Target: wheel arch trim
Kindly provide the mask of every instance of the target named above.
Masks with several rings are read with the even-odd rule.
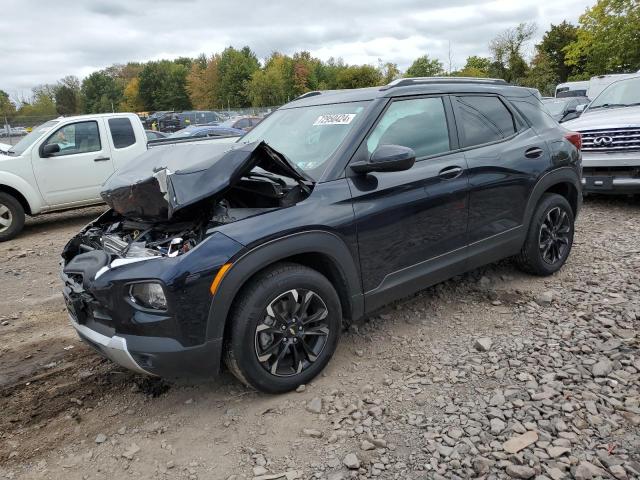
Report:
[[[582,191],[581,180],[579,175],[573,167],[564,167],[549,172],[542,176],[535,185],[532,190],[526,205],[523,223],[528,228],[535,209],[543,195],[550,189],[557,185],[565,184],[569,184],[573,186],[577,193],[577,201],[575,215],[576,218],[582,201]]]
[[[223,338],[229,313],[234,300],[247,281],[254,275],[265,268],[278,262],[297,255],[308,254],[319,254],[329,259],[342,275],[345,283],[350,304],[351,319],[361,317],[364,307],[361,279],[358,266],[349,248],[342,238],[334,233],[322,230],[312,230],[292,234],[272,240],[240,253],[237,257],[228,261],[234,264],[225,274],[212,300],[209,312],[207,328],[207,339]]]

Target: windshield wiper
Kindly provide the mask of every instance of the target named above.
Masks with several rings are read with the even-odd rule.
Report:
[[[589,110],[592,110],[602,108],[609,108],[622,107],[631,106],[627,104],[612,103],[614,104],[605,103],[605,104],[594,106],[589,108]]]

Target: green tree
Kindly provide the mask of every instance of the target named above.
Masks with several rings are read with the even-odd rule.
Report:
[[[502,78],[509,82],[517,83],[521,82],[527,72],[528,67],[524,57],[523,50],[527,42],[529,42],[535,33],[537,26],[533,23],[521,23],[515,27],[507,29],[493,39],[490,43],[489,47],[493,55],[493,62],[490,71],[490,76]]]
[[[254,72],[248,86],[247,92],[252,105],[255,106],[274,106],[283,104],[297,96],[294,92],[295,87],[294,70],[295,68],[293,59],[278,52],[274,52],[267,60],[263,69]],[[303,72],[298,72],[300,76],[297,81],[301,82],[305,80],[302,75],[307,76],[309,71],[305,68]],[[302,89],[306,86],[302,84]]]
[[[579,26],[576,39],[565,47],[567,65],[574,67],[583,67],[585,71],[592,75],[633,71],[640,69],[640,5],[637,0],[599,0],[596,5],[586,11],[579,19]]]
[[[228,47],[220,54],[220,58],[218,62],[218,77],[219,79],[218,92],[219,97],[225,106],[242,107],[247,107],[251,105],[247,91],[248,84],[254,72],[260,68],[258,60],[254,53],[247,46],[239,50],[232,47]]]
[[[382,84],[385,85],[401,77],[401,73],[396,63],[388,62],[383,64],[380,59],[378,69],[380,72],[382,79]]]
[[[165,60],[146,63],[139,74],[139,96],[146,110],[185,110],[190,109],[192,105],[187,89],[187,77],[191,68],[185,65],[183,61],[177,62]]]
[[[348,66],[338,72],[336,79],[336,87],[341,89],[346,88],[360,88],[380,85],[382,82],[382,75],[378,69],[370,65],[361,65],[359,66]]]
[[[469,77],[481,77],[485,78],[489,76],[489,74],[491,67],[491,60],[487,58],[483,57],[475,56],[469,56],[466,61],[465,66],[459,71],[454,74],[458,76]]]
[[[54,89],[54,98],[57,112],[62,115],[73,115],[81,112],[81,91],[80,82],[78,78],[74,76],[67,76],[58,81],[58,82]]]
[[[123,94],[123,89],[118,83],[115,78],[104,70],[91,74],[82,81],[81,92],[83,100],[83,109],[85,113],[102,113],[114,111],[118,106],[122,100]]]
[[[5,118],[9,120],[15,115],[16,111],[16,107],[14,103],[10,99],[9,95],[4,91],[0,89],[0,125],[3,125]]]
[[[539,51],[532,61],[530,67],[521,82],[522,85],[538,89],[543,96],[553,96],[558,82],[557,72],[555,70],[555,64],[544,52]]]
[[[429,77],[443,75],[444,73],[444,68],[442,63],[437,59],[431,59],[428,55],[424,55],[415,60],[405,73],[405,77]]]
[[[566,49],[568,45],[577,40],[577,34],[578,28],[570,23],[564,21],[558,25],[551,25],[550,29],[545,33],[540,44],[536,45],[537,51],[542,54],[553,71],[558,83],[566,82],[570,76],[580,73],[577,66],[568,65],[566,62]]]

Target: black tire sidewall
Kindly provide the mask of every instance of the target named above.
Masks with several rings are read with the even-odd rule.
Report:
[[[12,217],[12,224],[8,229],[0,233],[0,242],[9,240],[15,237],[23,228],[25,220],[25,213],[23,207],[17,199],[11,195],[0,191],[0,204],[5,205],[11,211]]]
[[[239,299],[239,304],[230,320],[233,322],[229,348],[231,349],[237,365],[245,381],[258,390],[270,393],[281,393],[295,389],[298,385],[307,383],[321,372],[330,360],[337,346],[342,324],[342,313],[338,295],[329,281],[317,271],[303,266],[295,267],[288,266],[280,272],[276,271],[256,279],[247,291]],[[317,360],[308,368],[299,374],[289,377],[278,377],[268,373],[258,361],[255,351],[255,330],[259,321],[263,318],[264,312],[269,303],[283,293],[294,288],[308,289],[313,291],[321,297],[327,307],[330,332],[326,345]]]
[[[527,256],[531,263],[530,267],[537,273],[541,275],[550,275],[556,272],[564,265],[572,250],[575,228],[573,211],[570,205],[566,199],[560,195],[554,194],[544,196],[543,200],[537,208],[532,221],[528,237],[527,246],[528,249]],[[545,218],[549,211],[560,206],[569,217],[570,225],[571,230],[569,234],[570,238],[568,248],[561,260],[552,265],[545,262],[539,249],[539,240],[540,230]]]

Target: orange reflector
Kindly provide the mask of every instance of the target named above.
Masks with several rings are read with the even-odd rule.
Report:
[[[210,291],[212,295],[216,295],[215,294],[221,282],[227,271],[231,268],[232,264],[233,263],[229,263],[225,264],[220,268],[213,281],[210,288]]]

